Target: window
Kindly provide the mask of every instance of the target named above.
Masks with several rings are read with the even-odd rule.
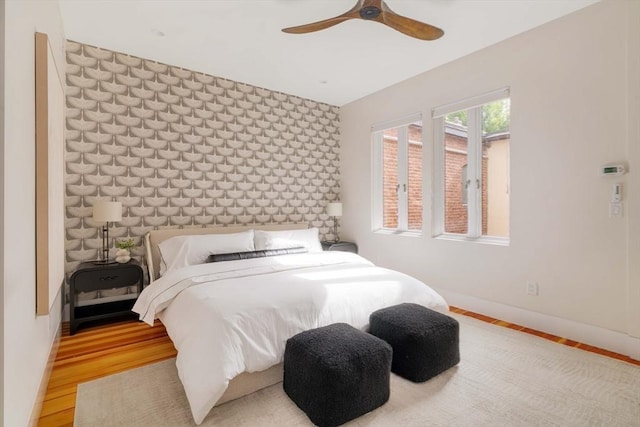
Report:
[[[423,148],[421,115],[417,114],[402,119],[373,126],[372,130],[374,147],[373,154],[373,169],[374,173],[373,186],[373,231],[384,230],[396,232],[421,232],[423,211],[422,206],[423,189],[422,184],[422,154]]]
[[[435,207],[434,216],[435,234],[454,238],[475,239],[507,244],[509,235],[509,191],[510,101],[508,88],[498,91],[434,109],[433,113],[435,140]]]

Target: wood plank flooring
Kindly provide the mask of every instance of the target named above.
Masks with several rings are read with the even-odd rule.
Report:
[[[129,320],[122,322],[79,330],[75,335],[70,337],[68,323],[63,323],[62,338],[49,382],[38,426],[73,426],[77,384],[174,357],[177,353],[162,324],[158,320],[153,327],[141,322]]]
[[[578,342],[529,328],[490,317],[455,307],[450,307],[451,312],[468,316],[490,323],[500,326],[505,327],[533,335],[561,344],[577,348],[616,359],[639,366],[640,366],[640,361],[636,360],[624,355],[603,349]]]
[[[135,321],[126,321],[118,323],[79,330],[73,337],[69,335],[68,323],[64,323],[60,345],[49,383],[38,426],[73,426],[77,384],[164,360],[176,356],[176,350],[167,335],[164,326],[157,320],[153,328],[143,323]],[[640,366],[640,362],[626,356],[513,324],[455,307],[451,307],[452,312],[468,316],[494,324],[538,336],[562,344],[607,356]]]

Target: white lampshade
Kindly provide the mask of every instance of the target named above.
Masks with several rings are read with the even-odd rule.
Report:
[[[341,217],[342,215],[342,203],[338,202],[332,202],[334,203],[329,203],[327,207],[327,213],[329,216],[336,217]]]
[[[96,200],[93,206],[93,220],[96,222],[114,222],[122,220],[122,204],[118,202],[103,200]]]

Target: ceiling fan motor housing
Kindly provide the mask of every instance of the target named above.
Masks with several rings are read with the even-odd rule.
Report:
[[[373,6],[368,6],[361,9],[360,8],[359,14],[362,19],[369,20],[375,19],[381,14],[381,10],[377,7]]]

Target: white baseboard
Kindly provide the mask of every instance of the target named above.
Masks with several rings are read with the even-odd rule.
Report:
[[[630,351],[628,355],[631,358],[636,360],[640,360],[640,338],[638,337],[629,336],[629,346],[631,350]]]
[[[450,305],[537,330],[625,355],[640,361],[640,338],[630,336],[624,333],[610,330],[553,316],[531,311],[445,290],[436,289]]]

